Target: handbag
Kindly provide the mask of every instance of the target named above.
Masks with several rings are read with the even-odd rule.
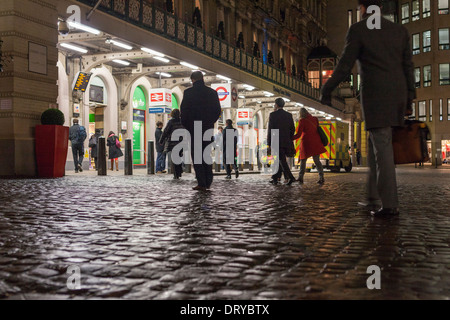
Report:
[[[328,137],[325,132],[319,124],[317,127],[317,131],[321,140],[322,143],[324,147],[328,146],[329,142]],[[313,123],[311,120],[310,122]],[[309,121],[309,119],[307,120]]]
[[[121,148],[121,144],[118,138],[116,137],[115,136],[115,141],[116,147],[120,149]]]
[[[407,120],[404,127],[397,127],[393,128],[393,134],[392,138],[395,164],[402,164],[421,163],[428,162],[430,159],[428,151],[428,145],[427,141],[431,139],[429,128],[424,122],[413,120]]]

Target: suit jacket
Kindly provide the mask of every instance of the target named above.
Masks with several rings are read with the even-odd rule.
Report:
[[[290,150],[294,148],[293,139],[294,134],[295,136],[295,126],[292,114],[282,109],[280,109],[271,113],[269,118],[268,135],[267,141],[270,147],[274,136],[275,132],[273,132],[274,128],[279,130],[279,147],[284,148]]]
[[[198,81],[194,83],[193,87],[185,90],[183,100],[180,107],[182,125],[192,134],[194,130],[194,121],[202,121],[203,132],[209,129],[213,129],[215,124],[221,115],[221,107],[217,92],[213,89],[207,87],[203,81]]]
[[[414,74],[414,66],[412,62],[412,52],[409,33],[405,27],[391,22],[381,17],[381,29],[370,30],[367,26],[367,18],[351,26],[348,32],[344,52],[332,76],[323,87],[322,92],[323,96],[330,96],[332,91],[343,81],[347,79],[351,72],[356,60],[358,60],[361,79],[361,99],[364,118],[368,130],[377,128],[403,126],[404,118],[408,103],[416,98]]]

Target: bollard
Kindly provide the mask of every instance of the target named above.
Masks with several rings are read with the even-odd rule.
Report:
[[[107,170],[106,151],[106,138],[101,136],[98,140],[98,161],[97,159],[98,167],[98,175],[101,176],[106,176],[107,174]]]
[[[133,164],[132,147],[132,143],[131,139],[126,139],[125,142],[125,175],[133,175]]]
[[[147,158],[147,169],[148,175],[154,175],[155,173],[155,146],[154,141],[148,141],[148,148],[147,153],[148,151]]]

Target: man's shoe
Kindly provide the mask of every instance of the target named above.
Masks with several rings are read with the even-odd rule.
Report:
[[[78,173],[80,172],[77,170],[75,170],[76,175]]]
[[[157,174],[162,174],[163,172],[162,171],[158,171],[158,172],[155,173]]]
[[[301,186],[302,185],[304,184],[304,180],[303,177],[299,177],[299,179],[297,180]]]
[[[325,180],[322,176],[317,183],[320,184],[324,184],[325,182]]]
[[[297,180],[294,178],[292,179],[290,179],[287,183],[287,184],[285,185],[290,186]]]
[[[227,175],[225,179],[227,180],[231,180],[232,179],[231,175],[228,175],[228,177]]]
[[[273,179],[269,181],[271,182],[270,183],[274,185],[277,185],[278,183],[278,179]]]
[[[372,211],[371,214],[372,217],[388,217],[397,216],[400,214],[398,209],[396,208],[382,208],[377,211]]]
[[[198,186],[194,187],[193,190],[197,191],[201,191],[206,192],[207,190],[207,188]]]
[[[160,173],[164,173],[162,174],[168,173],[166,172],[168,171],[164,170]]]
[[[237,180],[239,177],[239,171],[236,171],[235,176]]]
[[[82,164],[81,166],[79,163],[78,168],[80,172],[83,172]]]
[[[377,201],[368,200],[366,201],[358,202],[358,206],[364,209],[371,211],[376,211],[381,207],[381,203],[377,203]]]

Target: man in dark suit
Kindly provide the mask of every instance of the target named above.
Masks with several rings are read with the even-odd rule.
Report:
[[[295,149],[293,142],[293,137],[295,134],[295,125],[293,119],[292,114],[284,110],[285,101],[281,98],[278,98],[275,102],[275,111],[270,114],[268,129],[268,146],[270,147],[273,154],[278,157],[279,165],[278,172],[274,175],[272,177],[271,183],[275,185],[278,184],[278,180],[280,179],[283,171],[288,181],[287,185],[292,185],[295,179],[290,170],[287,162],[286,157],[291,151]],[[278,151],[272,148],[272,142],[276,137],[278,131],[279,145]]]
[[[403,126],[405,116],[416,96],[414,82],[414,68],[409,34],[406,28],[383,18],[375,12],[372,16],[367,13],[367,9],[371,6],[377,6],[381,9],[381,0],[359,0],[360,9],[363,16],[363,20],[351,26],[347,34],[346,45],[340,61],[333,74],[322,89],[322,103],[331,105],[331,93],[351,72],[356,60],[358,60],[361,77],[361,100],[364,118],[369,135],[369,158],[370,172],[366,207],[375,209],[376,204],[380,199],[383,207],[377,211],[372,211],[372,216],[387,216],[399,214],[396,176],[392,143],[392,127]],[[373,21],[379,21],[379,26],[373,28]]]
[[[221,111],[220,102],[216,91],[206,86],[204,81],[202,72],[198,71],[191,74],[191,79],[193,83],[193,87],[185,90],[183,100],[180,108],[181,114],[181,124],[187,129],[191,136],[191,154],[198,183],[194,190],[205,191],[210,188],[213,180],[212,162],[211,155],[204,155],[204,150],[213,142],[213,134],[208,141],[202,141],[206,131],[214,129],[214,125],[220,117]],[[198,130],[197,135],[201,133],[201,137],[194,135],[196,122],[200,127]],[[201,149],[201,159],[196,159],[195,155],[196,146],[198,153],[198,157]]]
[[[233,128],[233,121],[229,118],[226,122],[226,126],[222,133],[222,138],[223,144],[222,148],[223,152],[223,163],[224,163],[227,175],[226,179],[231,180],[232,165],[234,167],[236,179],[239,178],[239,171],[236,158],[237,157],[237,153],[238,133],[237,129]]]

